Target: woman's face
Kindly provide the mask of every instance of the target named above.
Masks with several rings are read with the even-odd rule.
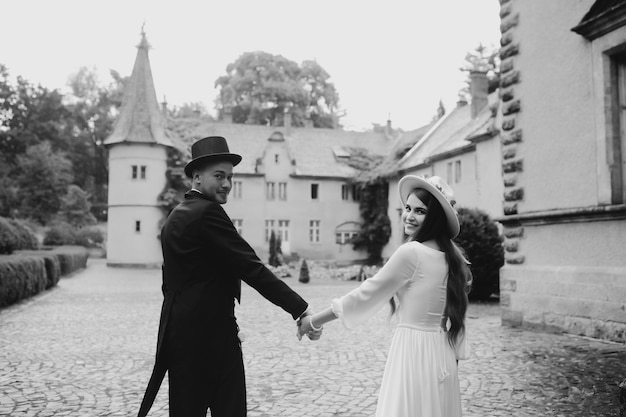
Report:
[[[408,197],[401,217],[405,234],[410,236],[414,234],[423,222],[426,215],[427,209],[426,205],[412,192]]]

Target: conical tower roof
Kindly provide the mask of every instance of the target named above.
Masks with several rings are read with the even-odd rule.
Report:
[[[150,48],[143,30],[142,35],[132,73],[124,92],[122,106],[111,135],[105,140],[104,145],[112,145],[120,143],[152,143],[170,147],[174,146],[166,133],[164,122],[156,95],[148,54]]]

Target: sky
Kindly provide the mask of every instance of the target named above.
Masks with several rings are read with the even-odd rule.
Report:
[[[107,86],[112,80],[108,72],[112,69],[124,76],[131,74],[143,26],[152,48],[149,55],[157,97],[172,106],[200,102],[215,116],[216,78],[226,74],[226,67],[245,52],[260,51],[282,56],[300,64],[305,60],[314,60],[329,73],[339,95],[339,108],[346,112],[341,122],[346,130],[367,130],[373,123],[384,124],[390,119],[393,127],[410,130],[427,124],[435,114],[440,99],[448,111],[454,107],[468,74],[459,70],[465,64],[465,55],[481,44],[494,49],[499,46],[499,0],[493,0],[264,0],[179,0],[173,1],[103,0],[0,0],[3,18],[0,27],[0,63],[6,65],[12,77],[21,76],[32,83],[67,92],[67,79],[82,66],[95,70],[101,83]]]

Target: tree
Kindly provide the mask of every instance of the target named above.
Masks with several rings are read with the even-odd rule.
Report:
[[[23,154],[28,147],[47,141],[56,149],[67,150],[67,143],[64,139],[63,131],[67,124],[68,112],[62,103],[63,96],[56,90],[51,91],[40,85],[35,86],[20,76],[17,77],[17,83],[14,87],[8,81],[8,73],[5,67],[0,65],[0,73],[2,77],[0,84],[0,124],[0,152],[10,164],[19,155]]]
[[[68,139],[68,154],[76,172],[80,172],[81,176],[75,176],[76,184],[94,197],[94,212],[101,214],[106,206],[106,188],[108,180],[107,157],[104,141],[111,133],[117,113],[122,101],[124,87],[128,79],[120,76],[115,70],[110,72],[113,81],[106,86],[101,84],[94,69],[82,67],[68,78],[68,85],[73,93],[64,100],[72,118],[65,131]]]
[[[308,283],[310,280],[310,275],[308,266],[306,262],[307,261],[303,259],[301,264],[299,276],[299,282],[304,283]]]
[[[76,185],[73,184],[68,187],[66,195],[61,200],[61,206],[59,216],[61,220],[65,221],[71,225],[78,228],[96,223],[96,219],[91,212],[91,204],[89,201],[89,194]]]
[[[18,195],[20,202],[18,213],[18,217],[25,218],[32,218],[44,224],[53,218],[61,207],[61,196],[65,195],[68,185],[73,181],[72,167],[71,163],[64,153],[57,151],[53,151],[49,142],[45,141],[39,144],[29,147],[24,154],[17,157],[16,182],[19,187]]]
[[[389,240],[391,233],[391,223],[387,214],[388,204],[388,182],[383,178],[374,178],[360,184],[361,196],[359,203],[359,208],[362,221],[361,228],[357,236],[353,239],[352,244],[355,250],[365,249],[368,254],[368,263],[371,265],[379,264],[382,260],[382,250]]]
[[[500,79],[500,72],[499,49],[495,48],[488,48],[480,43],[473,51],[467,53],[465,58],[466,64],[459,69],[468,73],[467,86],[462,89],[459,93],[460,96],[469,96],[469,73],[475,71],[483,72],[487,74],[488,82],[488,93],[492,93],[499,87]]]
[[[225,111],[231,111],[233,123],[242,123],[268,125],[276,125],[282,123],[284,112],[290,112],[293,126],[303,126],[306,118],[311,118],[315,127],[334,127],[337,116],[335,110],[338,104],[338,96],[327,72],[314,61],[304,61],[302,66],[282,56],[259,51],[243,53],[235,62],[228,65],[226,69],[227,74],[216,79],[215,85],[220,91],[216,104],[221,119]]]
[[[458,215],[461,226],[461,231],[455,240],[464,250],[471,263],[473,279],[471,291],[468,296],[472,300],[488,300],[492,294],[499,294],[499,271],[504,263],[504,250],[502,244],[502,237],[499,232],[497,225],[486,212],[478,209],[470,209],[461,207],[458,211]]]

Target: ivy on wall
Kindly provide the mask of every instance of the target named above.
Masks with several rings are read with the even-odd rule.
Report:
[[[364,148],[348,148],[350,155],[347,164],[356,169],[361,173],[353,180],[360,191],[359,209],[362,222],[359,234],[353,239],[352,243],[354,250],[365,250],[368,254],[368,264],[375,265],[382,263],[382,250],[388,242],[391,235],[391,224],[388,214],[388,182],[385,176],[376,174],[374,168],[379,165],[383,157],[376,155],[372,155]]]

